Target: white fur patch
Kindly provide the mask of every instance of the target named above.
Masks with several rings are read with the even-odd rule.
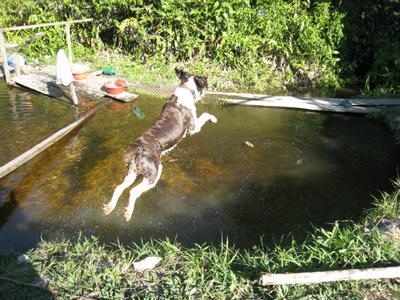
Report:
[[[178,98],[177,100],[177,104],[185,107],[189,109],[196,120],[197,117],[197,113],[195,104],[195,100],[193,95],[188,89],[181,87],[177,87],[174,93],[174,95]]]

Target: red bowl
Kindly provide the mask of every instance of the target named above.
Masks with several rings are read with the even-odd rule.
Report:
[[[104,86],[109,94],[119,94],[124,92],[125,91],[126,83],[122,81],[117,79],[117,80],[105,82]]]

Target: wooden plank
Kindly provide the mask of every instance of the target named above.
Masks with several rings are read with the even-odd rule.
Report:
[[[76,81],[74,82],[82,88],[87,88],[91,90],[93,90],[97,92],[103,93],[103,95],[119,101],[128,102],[138,97],[138,95],[132,93],[126,92],[126,91],[120,94],[115,94],[117,95],[107,93],[106,89],[103,87],[105,82],[112,80],[112,78],[101,76],[96,76],[97,72],[92,73],[90,76],[83,80]]]
[[[349,101],[354,106],[368,106],[391,105],[400,105],[400,98],[391,98],[371,99],[349,98],[334,98],[312,97],[278,96],[274,96],[263,94],[239,93],[223,92],[211,91],[207,91],[206,94],[209,95],[217,95],[234,97],[238,97],[246,99],[255,100],[289,100],[287,101],[296,100],[302,100],[325,101],[329,104],[334,104],[338,105],[344,101]]]
[[[7,60],[7,55],[5,47],[5,43],[4,36],[3,32],[0,29],[0,54],[1,52],[3,70],[6,82],[9,83],[11,82],[11,78],[9,70],[9,66]]]
[[[279,274],[263,273],[260,279],[260,284],[264,286],[271,285],[294,284],[313,284],[325,282],[356,280],[384,279],[389,278],[400,278],[400,266],[394,267],[375,268],[363,269],[356,269],[332,271],[318,272],[314,272]]]
[[[0,179],[16,169],[20,166],[24,164],[55,143],[75,129],[91,117],[102,107],[111,100],[105,99],[88,111],[81,117],[76,121],[65,127],[56,132],[41,142],[11,161],[4,165],[0,167]]]
[[[28,74],[13,78],[14,82],[19,85],[30,89],[54,98],[58,99],[65,100],[65,97],[70,100],[74,99],[73,98],[73,93],[72,95],[69,87],[64,87],[55,83],[55,77],[50,75],[38,74]],[[105,95],[102,93],[91,90],[79,88],[79,86],[74,83],[76,89],[77,97],[80,99],[97,100],[103,97]]]
[[[27,74],[13,78],[14,82],[21,86],[31,89],[57,99],[63,99],[64,96],[71,100],[73,99],[73,95],[69,89],[56,84],[54,75],[40,74]],[[138,95],[126,92],[116,95],[109,94],[104,90],[103,86],[105,82],[111,80],[108,78],[95,76],[93,75],[84,80],[78,80],[73,82],[74,84],[78,99],[82,99],[97,100],[104,96],[121,101],[127,102],[135,99]]]
[[[256,106],[263,107],[288,108],[308,110],[315,111],[327,112],[346,113],[353,113],[364,114],[378,110],[377,108],[369,107],[353,106],[347,107],[330,103],[322,102],[318,101],[301,99],[297,99],[293,97],[293,99],[288,99],[286,98],[280,99],[280,97],[272,97],[267,100],[265,99],[256,100],[238,99],[231,99],[225,98],[219,99],[225,102],[236,105]]]
[[[18,26],[8,27],[4,28],[0,28],[0,30],[5,31],[15,31],[25,29],[30,29],[34,28],[47,27],[59,25],[74,24],[81,23],[92,22],[93,21],[92,17],[87,19],[76,20],[57,22],[47,23],[37,24]]]

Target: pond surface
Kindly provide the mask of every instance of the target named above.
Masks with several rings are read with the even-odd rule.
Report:
[[[395,145],[391,134],[384,126],[362,116],[313,113],[289,110],[242,107],[220,107],[208,103],[199,105],[199,112],[208,111],[218,117],[218,124],[206,124],[200,133],[184,139],[175,150],[163,157],[163,173],[157,187],[145,194],[137,201],[131,222],[127,223],[123,218],[123,208],[127,203],[129,192],[123,194],[115,211],[109,216],[103,216],[102,207],[110,198],[116,185],[120,183],[126,174],[126,169],[121,158],[123,149],[151,125],[159,113],[166,98],[142,96],[130,104],[112,102],[101,110],[82,128],[0,181],[0,250],[25,250],[33,246],[42,238],[76,237],[79,232],[99,235],[103,241],[136,242],[150,238],[175,238],[186,245],[207,242],[219,242],[222,235],[240,247],[247,247],[259,242],[261,235],[267,242],[289,233],[299,236],[313,225],[325,225],[334,221],[359,217],[363,210],[371,206],[372,196],[391,189],[390,179],[395,178],[400,159],[399,147]],[[48,98],[9,88],[0,82],[0,164],[7,162],[76,118],[74,110]],[[144,113],[144,119],[137,118],[131,111],[138,106]],[[254,148],[247,146],[246,141],[252,142]]]

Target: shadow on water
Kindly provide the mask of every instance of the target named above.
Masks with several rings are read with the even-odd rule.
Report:
[[[176,238],[185,245],[207,242],[219,243],[222,234],[239,247],[248,247],[259,241],[262,235],[267,243],[290,233],[299,238],[312,225],[325,225],[336,220],[357,218],[364,209],[370,207],[372,195],[391,188],[389,179],[395,177],[399,149],[391,139],[391,134],[383,127],[364,117],[245,107],[220,107],[208,104],[198,105],[199,114],[206,110],[218,116],[218,124],[207,124],[199,134],[184,139],[175,150],[163,157],[163,173],[158,186],[138,199],[131,223],[126,223],[122,216],[128,193],[123,194],[115,211],[107,217],[102,214],[102,205],[109,200],[116,185],[120,183],[126,174],[126,169],[121,158],[123,150],[153,122],[158,115],[165,99],[142,96],[132,103],[126,104],[112,102],[100,111],[79,131],[0,181],[1,188],[13,193],[17,206],[2,214],[7,216],[0,225],[0,250],[25,250],[35,245],[41,237],[52,240],[62,237],[74,238],[80,230],[87,235],[96,234],[104,241],[120,240],[127,243],[154,238]],[[73,119],[73,111],[66,113],[66,108],[40,97],[31,99],[35,113],[31,119],[9,122],[9,114],[0,115],[1,130],[8,133],[1,154],[2,159],[14,157],[15,149],[20,152]],[[0,88],[0,106],[10,110],[9,96]],[[21,131],[26,133],[21,144],[16,143]],[[134,115],[138,106],[143,114],[140,119]],[[253,148],[246,146],[245,141],[253,143]]]

